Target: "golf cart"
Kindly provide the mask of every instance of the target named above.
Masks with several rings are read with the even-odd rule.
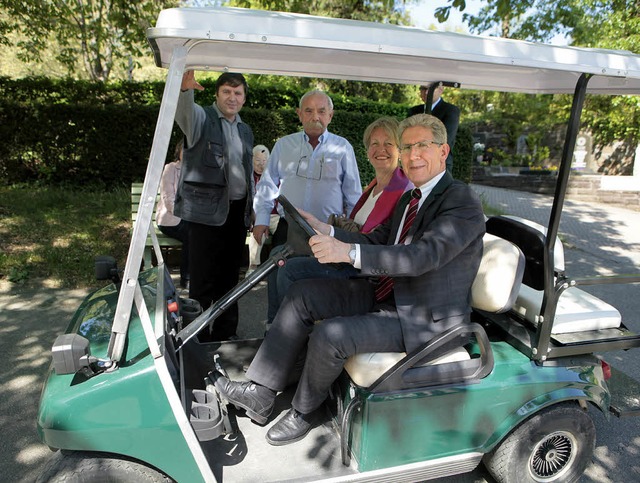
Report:
[[[585,285],[640,282],[640,275],[581,279],[571,278],[565,271],[563,245],[557,236],[582,107],[587,92],[601,94],[640,94],[640,57],[625,52],[571,48],[354,21],[230,8],[164,10],[147,34],[158,66],[169,69],[139,208],[122,281],[110,258],[102,258],[98,266],[101,276],[114,282],[88,296],[52,349],[53,362],[41,396],[37,427],[42,441],[56,451],[41,479],[45,481],[81,480],[152,481],[423,481],[472,471],[482,462],[498,482],[564,482],[578,479],[591,459],[595,443],[595,427],[586,407],[621,416],[640,415],[640,384],[607,364],[596,353],[640,347],[640,336],[628,330],[616,308],[580,288]],[[450,82],[469,89],[532,93],[574,93],[574,98],[548,227],[508,215],[488,218],[482,263],[472,289],[472,324],[452,328],[411,353],[360,354],[349,359],[326,404],[325,418],[303,441],[284,447],[272,447],[263,438],[269,426],[254,424],[213,389],[208,373],[216,367],[238,381],[261,343],[261,339],[200,343],[198,333],[296,251],[286,244],[223,298],[202,312],[194,301],[180,297],[167,270],[151,224],[155,199],[169,142],[183,71],[193,69],[415,84]],[[152,237],[158,266],[140,272],[146,236]],[[310,235],[297,211],[282,199],[292,224]],[[279,395],[272,419],[288,406],[290,390]]]

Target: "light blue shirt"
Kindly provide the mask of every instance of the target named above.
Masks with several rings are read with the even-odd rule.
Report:
[[[319,144],[313,150],[304,131],[288,135],[278,140],[273,148],[264,172],[257,186],[253,205],[256,215],[255,225],[269,225],[270,214],[277,196],[282,193],[296,208],[300,208],[312,214],[321,221],[325,222],[331,214],[349,214],[362,194],[362,188],[354,151],[348,140],[326,131],[319,137]],[[283,215],[282,208],[279,207],[280,214]]]

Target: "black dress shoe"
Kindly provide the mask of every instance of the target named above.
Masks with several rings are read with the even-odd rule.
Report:
[[[292,408],[275,424],[268,431],[266,437],[268,443],[275,446],[285,445],[299,441],[305,437],[312,427],[313,418],[309,415],[302,414]]]
[[[276,392],[266,387],[250,382],[235,382],[230,380],[217,371],[213,371],[212,376],[216,389],[230,402],[239,408],[245,409],[247,415],[254,421],[260,424],[265,424],[273,409]]]

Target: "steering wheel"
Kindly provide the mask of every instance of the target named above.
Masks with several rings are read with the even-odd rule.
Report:
[[[277,199],[285,211],[296,224],[310,237],[311,237],[317,234],[315,230],[311,226],[302,216],[298,211],[289,201],[284,195],[279,195]]]

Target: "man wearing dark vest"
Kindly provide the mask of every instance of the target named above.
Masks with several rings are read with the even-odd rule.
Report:
[[[445,161],[449,151],[444,124],[433,116],[422,114],[406,118],[399,126],[401,162],[407,176],[416,188],[400,198],[390,219],[367,234],[350,232],[332,227],[309,214],[302,213],[318,234],[310,238],[309,244],[319,263],[348,263],[360,271],[360,277],[345,279],[308,279],[296,281],[288,291],[270,329],[246,372],[246,382],[232,381],[219,371],[212,372],[216,389],[236,407],[245,409],[248,416],[259,424],[265,424],[274,408],[276,395],[294,381],[298,382],[291,409],[268,430],[266,438],[271,445],[289,444],[304,438],[316,421],[315,417],[351,354],[367,352],[410,352],[439,334],[457,325],[471,323],[470,291],[482,257],[485,222],[480,199],[468,185],[453,178],[446,170]]]
[[[204,108],[195,103],[193,89],[205,90],[196,80],[193,71],[186,71],[183,77],[175,118],[184,135],[183,165],[174,208],[175,214],[189,223],[189,264],[191,268],[189,297],[198,301],[205,310],[237,284],[252,207],[253,197],[251,188],[253,136],[251,128],[243,122],[238,114],[245,102],[247,93],[247,82],[241,74],[223,73],[216,82],[216,101],[212,106]],[[238,308],[236,303],[214,321],[209,334],[199,333],[200,340],[223,340],[236,337],[238,321]]]
[[[418,114],[427,113],[431,114],[441,120],[445,126],[447,133],[448,144],[451,149],[447,158],[446,163],[447,170],[451,173],[453,168],[454,158],[455,141],[459,124],[460,114],[460,109],[456,106],[445,101],[441,98],[444,88],[442,85],[434,89],[431,109],[430,113],[426,110],[427,94],[430,84],[420,85],[420,96],[423,103],[415,106],[409,109],[407,116],[408,117]]]

